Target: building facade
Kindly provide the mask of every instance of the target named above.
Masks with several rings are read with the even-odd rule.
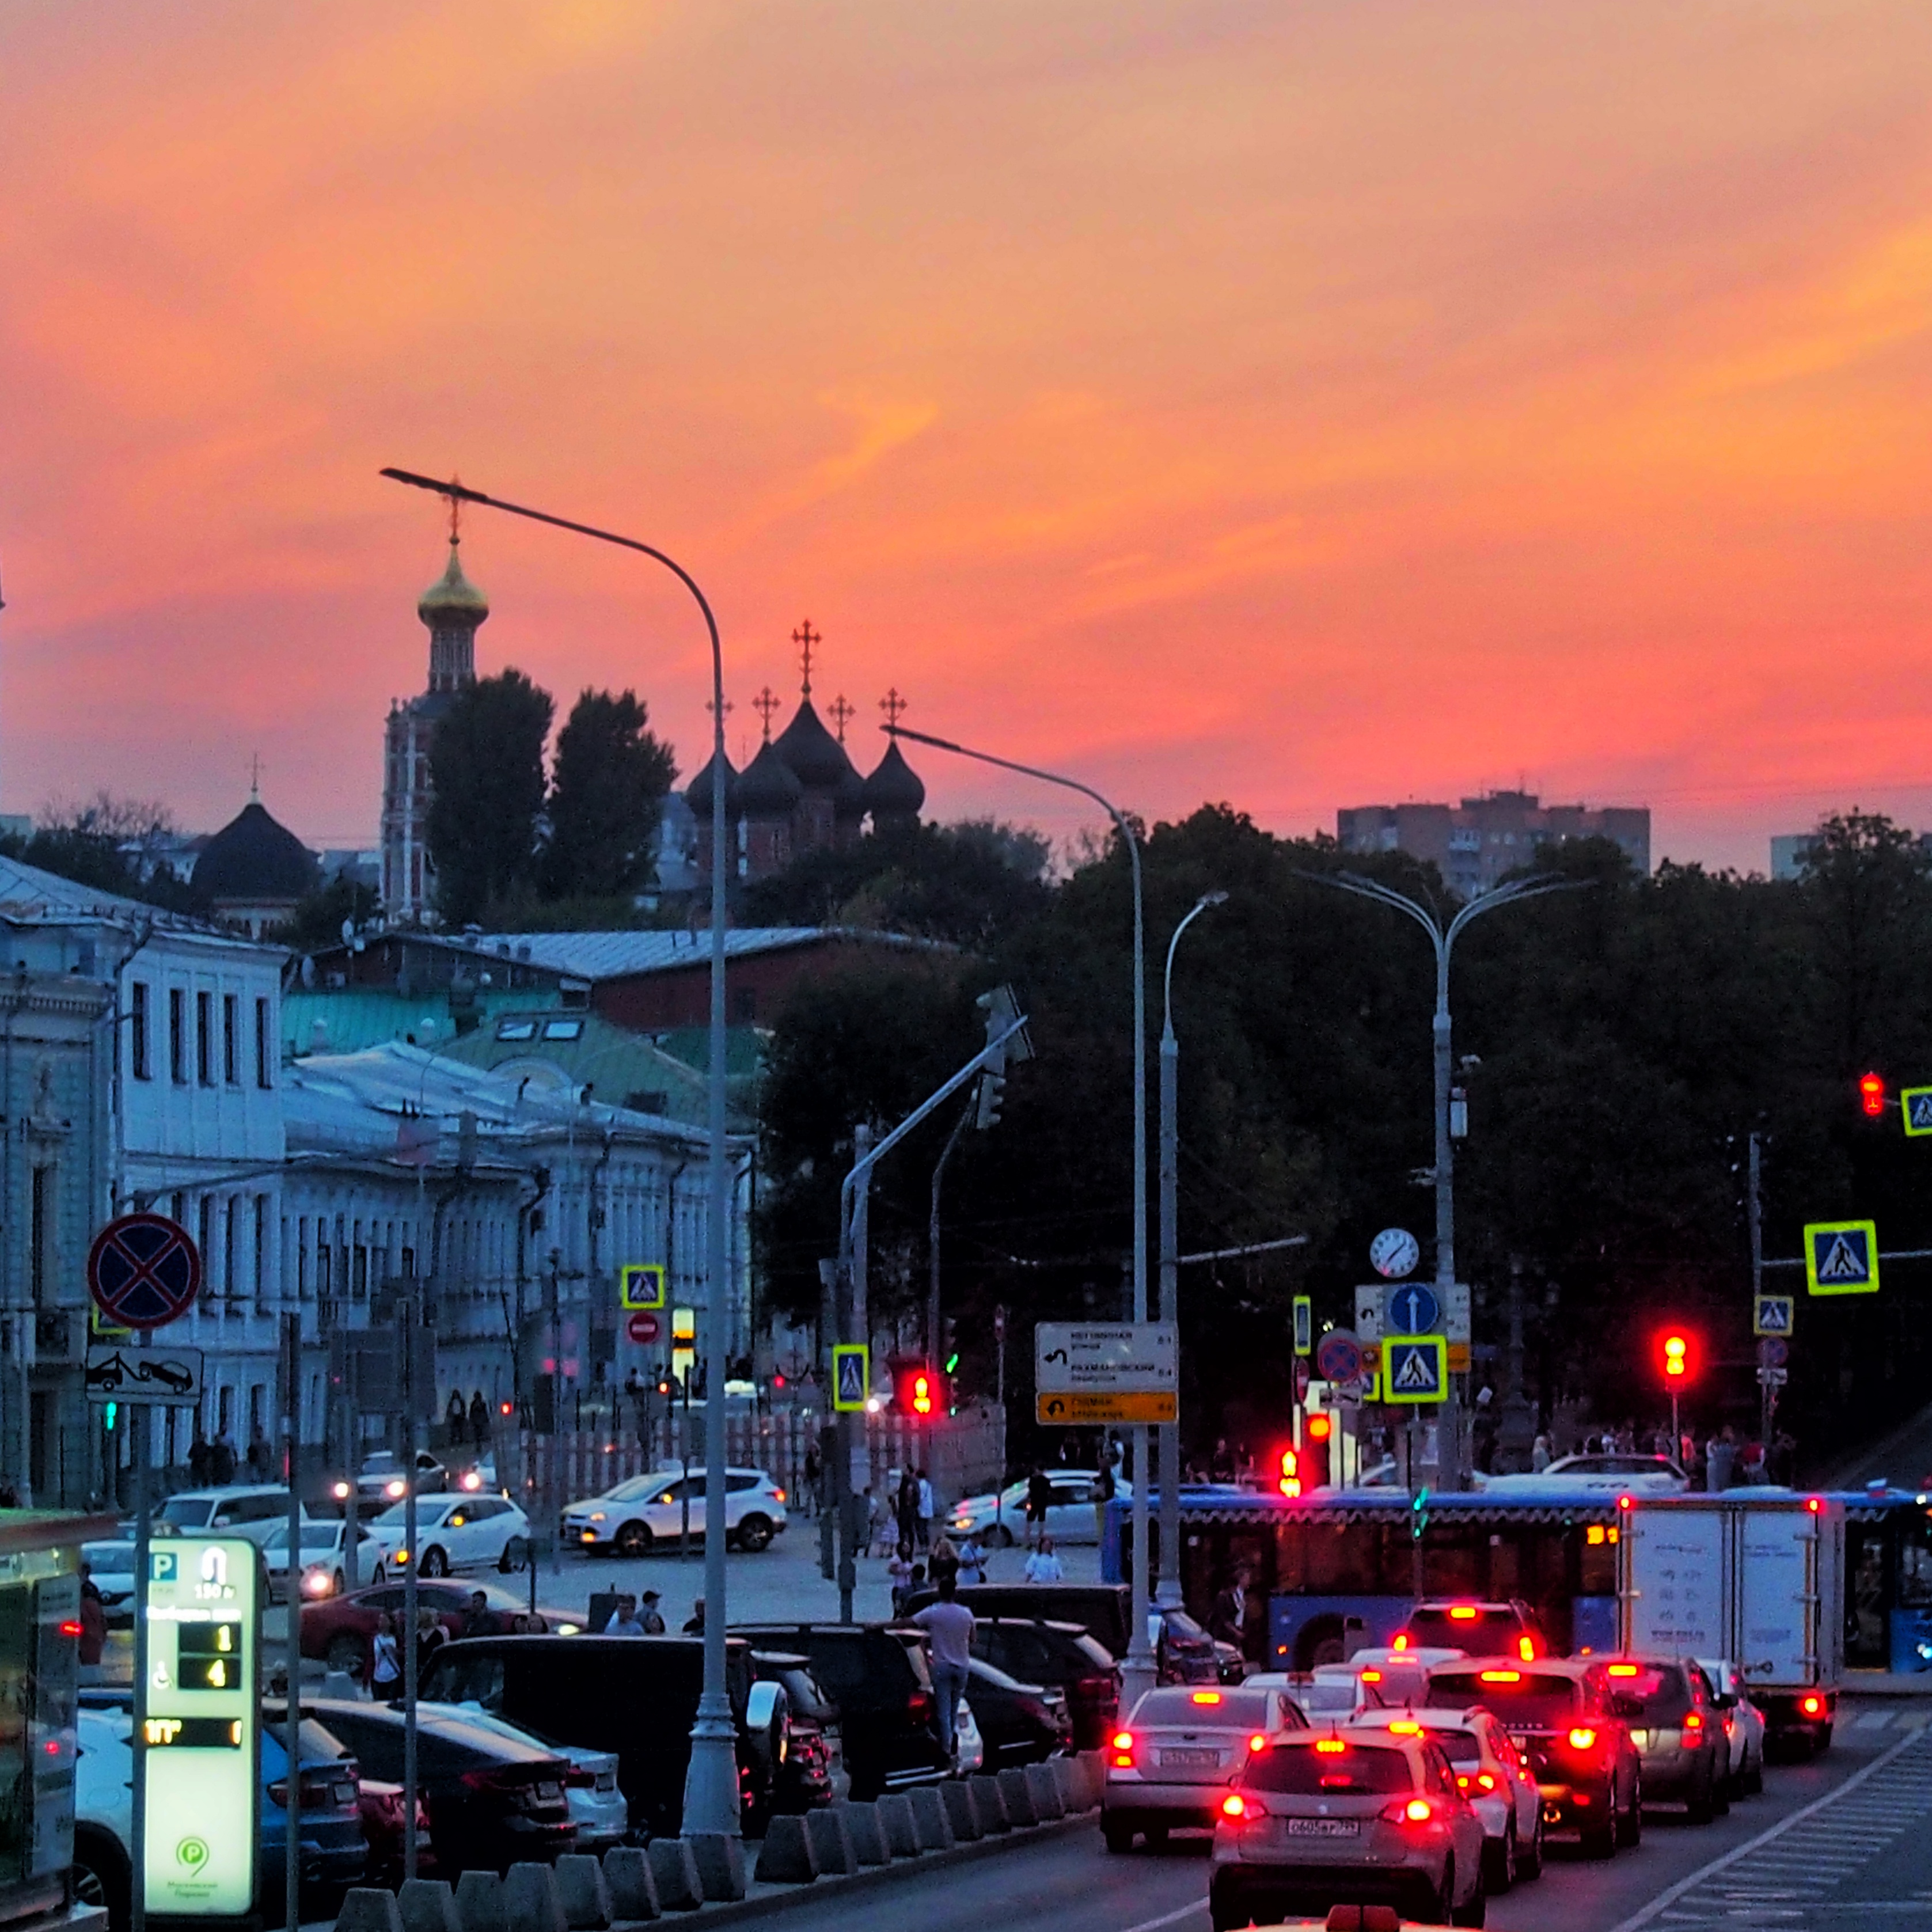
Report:
[[[1536,795],[1519,790],[1502,790],[1462,800],[1460,805],[1417,803],[1342,808],[1337,812],[1337,842],[1345,851],[1366,854],[1398,850],[1436,865],[1449,888],[1465,899],[1490,891],[1510,872],[1533,863],[1540,847],[1594,836],[1609,838],[1621,848],[1640,874],[1650,869],[1650,819],[1648,808],[1544,805]]]

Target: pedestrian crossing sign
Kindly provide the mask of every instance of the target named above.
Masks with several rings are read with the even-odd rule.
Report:
[[[1900,1099],[1905,1134],[1911,1138],[1932,1134],[1932,1087],[1920,1087],[1901,1089]]]
[[[1872,1293],[1879,1292],[1879,1260],[1875,1224],[1869,1220],[1807,1225],[1803,1231],[1808,1292],[1814,1296]]]
[[[865,1412],[869,1399],[869,1348],[865,1345],[835,1345],[833,1350],[833,1406],[836,1412]]]
[[[1754,1297],[1754,1332],[1755,1336],[1789,1338],[1794,1330],[1795,1298],[1790,1296],[1760,1294]]]
[[[620,1307],[626,1311],[662,1310],[666,1301],[665,1268],[661,1264],[624,1264],[620,1270]]]
[[[1446,1398],[1448,1379],[1446,1336],[1438,1334],[1384,1337],[1381,1345],[1384,1400],[1390,1403],[1415,1405],[1440,1402]]]

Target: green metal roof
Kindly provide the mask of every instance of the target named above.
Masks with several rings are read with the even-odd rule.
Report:
[[[348,988],[325,991],[296,987],[284,994],[281,1008],[285,1056],[358,1052],[394,1041],[413,1040],[418,1046],[441,1048],[459,1037],[446,988],[408,996],[392,991]],[[479,1020],[478,1031],[489,1028],[500,1012],[507,1010],[532,1011],[559,1006],[560,994],[536,989],[477,989],[470,1010]],[[319,1038],[315,1030],[319,1022],[326,1031]]]

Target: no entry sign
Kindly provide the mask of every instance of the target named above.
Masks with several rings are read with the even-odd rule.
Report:
[[[656,1312],[641,1310],[629,1315],[626,1324],[626,1334],[633,1343],[646,1345],[655,1342],[659,1339],[661,1330],[659,1318]]]
[[[192,1305],[201,1284],[202,1263],[194,1243],[185,1229],[166,1216],[139,1212],[118,1218],[101,1229],[90,1251],[87,1270],[89,1293],[104,1316],[117,1326],[145,1331],[175,1322]]]

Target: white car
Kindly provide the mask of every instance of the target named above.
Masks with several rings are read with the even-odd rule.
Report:
[[[1586,1492],[1609,1494],[1659,1495],[1683,1492],[1690,1488],[1690,1480],[1681,1466],[1667,1457],[1650,1454],[1600,1452],[1576,1454],[1556,1460],[1542,1472],[1489,1476],[1480,1486],[1486,1494],[1508,1495],[1511,1491],[1558,1485]]]
[[[590,1553],[607,1552],[627,1558],[641,1556],[656,1544],[676,1544],[687,1521],[692,1537],[701,1537],[705,1528],[706,1471],[696,1467],[688,1471],[659,1472],[628,1479],[602,1495],[568,1504],[562,1518],[562,1541]],[[786,1492],[766,1472],[754,1468],[727,1467],[727,1539],[748,1552],[762,1552],[787,1526]]]
[[[1763,1715],[1751,1700],[1748,1682],[1736,1664],[1730,1659],[1699,1658],[1695,1660],[1710,1683],[1730,1746],[1729,1789],[1732,1797],[1756,1793],[1762,1790],[1766,1728]]]
[[[404,1498],[406,1488],[405,1465],[389,1451],[379,1451],[366,1456],[354,1481],[358,1508],[365,1512]],[[448,1486],[448,1474],[445,1466],[428,1450],[418,1450],[415,1457],[417,1495],[443,1492]],[[346,1479],[341,1479],[333,1486],[335,1498],[346,1504],[350,1489]]]
[[[220,1534],[244,1538],[259,1545],[280,1526],[286,1526],[290,1498],[286,1486],[250,1484],[183,1491],[168,1498],[155,1513],[155,1521],[186,1533]]]
[[[300,1542],[301,1592],[304,1601],[319,1601],[343,1594],[347,1586],[346,1556],[347,1524],[343,1521],[316,1521],[304,1519]],[[286,1601],[289,1586],[288,1528],[285,1522],[278,1526],[260,1544],[268,1574],[270,1601]],[[368,1528],[358,1526],[356,1532],[357,1573],[358,1580],[368,1580],[379,1559],[375,1538]]]
[[[109,1628],[132,1627],[135,1588],[134,1543],[116,1540],[86,1543],[82,1546],[82,1558],[88,1568],[90,1579],[100,1597],[104,1618]]]
[[[1024,1540],[1027,1532],[1026,1502],[1029,1479],[1023,1478],[998,1491],[964,1498],[946,1515],[945,1533],[956,1541],[970,1534],[988,1546],[1010,1546]],[[1058,1468],[1046,1472],[1053,1492],[1044,1527],[1057,1544],[1095,1543],[1099,1538],[1094,1492],[1099,1474],[1096,1470]],[[1132,1502],[1132,1486],[1116,1474],[1114,1495],[1124,1503]]]
[[[1268,1672],[1251,1674],[1243,1681],[1243,1688],[1280,1690],[1294,1701],[1312,1726],[1352,1724],[1359,1714],[1380,1709],[1383,1701],[1373,1683],[1365,1683],[1360,1674],[1345,1668],[1319,1668],[1312,1674]]]
[[[985,1763],[984,1741],[967,1697],[962,1694],[957,1705],[955,1728],[955,1774],[963,1777],[981,1772]]]
[[[508,1568],[512,1543],[528,1538],[530,1526],[524,1512],[506,1497],[457,1494],[420,1497],[416,1500],[417,1540],[421,1550],[418,1574],[434,1577],[484,1567]],[[412,1559],[406,1539],[406,1503],[395,1503],[371,1521],[367,1552],[373,1563],[371,1581],[383,1581],[390,1570],[404,1569]]]

